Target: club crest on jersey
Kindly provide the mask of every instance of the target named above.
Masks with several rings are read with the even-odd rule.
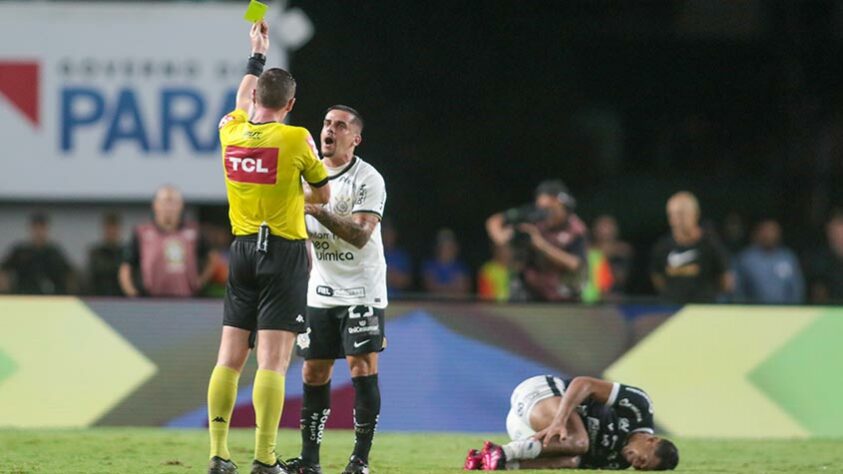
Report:
[[[345,196],[340,196],[335,199],[333,204],[333,208],[335,212],[339,215],[346,216],[351,213],[352,205],[352,201],[351,197]]]

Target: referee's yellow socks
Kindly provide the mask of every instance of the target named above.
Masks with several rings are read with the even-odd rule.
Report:
[[[210,457],[217,456],[227,460],[231,459],[227,443],[230,420],[236,400],[239,372],[228,367],[217,365],[211,375],[208,390],[208,422],[210,438]]]
[[[255,459],[265,464],[272,465],[276,464],[276,455],[275,451],[278,428],[283,408],[285,392],[285,375],[269,370],[259,369],[256,374],[253,387],[253,402],[255,413],[256,428],[255,451]]]

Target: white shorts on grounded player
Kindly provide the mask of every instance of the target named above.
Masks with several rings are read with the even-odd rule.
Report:
[[[542,400],[555,396],[560,396],[564,393],[565,387],[564,381],[557,377],[540,375],[526,379],[515,388],[511,396],[511,407],[506,420],[507,432],[511,440],[524,440],[535,434],[530,423],[530,416],[535,404]]]

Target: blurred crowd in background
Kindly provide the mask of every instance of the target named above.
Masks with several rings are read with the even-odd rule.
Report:
[[[670,302],[831,303],[843,301],[843,207],[843,140],[843,0],[785,1],[674,0],[665,2],[539,1],[527,8],[518,1],[426,4],[425,15],[401,2],[376,4],[293,0],[273,5],[272,12],[306,14],[316,30],[311,39],[289,47],[290,66],[301,86],[293,121],[313,131],[320,129],[326,105],[343,102],[359,108],[367,118],[366,142],[359,152],[385,175],[389,197],[383,230],[392,298],[478,298],[497,301],[611,301],[658,297]],[[69,226],[74,238],[59,234],[62,219],[124,195],[104,186],[95,198],[54,199],[52,191],[32,202],[25,195],[8,197],[8,216],[18,216],[0,246],[0,291],[14,293],[111,295],[218,296],[224,291],[230,235],[224,206],[217,200],[185,203],[192,212],[178,215],[178,223],[136,226],[142,202],[158,181],[152,181],[123,204],[135,207],[133,217],[126,208],[104,217],[101,237],[90,227],[90,255],[82,257],[80,233],[89,231],[89,219]],[[163,82],[151,82],[154,61],[142,61],[129,76],[67,75],[60,66],[56,79],[70,87],[102,80],[155,98],[171,82],[164,69]],[[159,161],[157,153],[132,155],[130,143],[111,154],[91,147],[92,163],[157,163],[162,177],[181,156],[174,151]],[[196,84],[240,74],[204,52],[205,69],[215,72]],[[7,247],[34,202],[43,203],[44,212],[31,216],[29,238]],[[561,177],[574,192],[559,193],[559,183],[539,183],[551,177]],[[159,266],[180,275],[182,279],[157,278]],[[79,131],[95,133],[110,128],[105,121]],[[195,90],[211,104],[217,91]],[[80,148],[73,160],[90,159]],[[341,43],[344,54],[332,54]]]
[[[637,248],[626,241],[614,215],[600,215],[586,223],[576,215],[576,202],[563,181],[548,180],[536,187],[534,204],[508,209],[490,216],[486,222],[489,243],[488,260],[475,268],[461,257],[460,236],[448,228],[437,229],[431,239],[429,255],[413,255],[402,246],[399,231],[388,217],[381,225],[391,299],[441,298],[486,300],[500,302],[615,302],[643,296],[673,303],[827,304],[843,301],[843,210],[834,211],[826,220],[824,245],[807,248],[791,248],[783,238],[781,222],[769,216],[751,220],[733,211],[719,224],[706,219],[695,195],[682,191],[672,195],[665,205],[666,222],[665,235],[648,248]],[[193,222],[185,217],[185,203],[178,189],[163,185],[154,196],[150,221],[130,229],[124,227],[120,214],[107,212],[102,218],[99,241],[93,234],[85,268],[74,268],[62,250],[60,239],[50,233],[50,215],[38,212],[30,217],[29,238],[14,245],[1,259],[0,289],[3,293],[55,295],[70,294],[121,297],[222,297],[228,273],[227,254],[232,237],[227,226],[214,222]],[[628,290],[631,275],[648,274],[653,293],[632,295]],[[638,262],[647,262],[647,269],[634,269]]]

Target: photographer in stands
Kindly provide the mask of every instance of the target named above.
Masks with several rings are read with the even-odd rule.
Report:
[[[559,180],[543,181],[536,189],[534,204],[512,209],[493,215],[487,220],[486,227],[491,240],[497,245],[511,245],[515,259],[519,261],[521,270],[519,277],[516,281],[523,285],[525,295],[519,298],[540,301],[570,301],[579,299],[581,290],[587,276],[586,253],[586,225],[574,214],[575,200],[563,182]],[[519,299],[518,289],[514,289],[512,299]]]

